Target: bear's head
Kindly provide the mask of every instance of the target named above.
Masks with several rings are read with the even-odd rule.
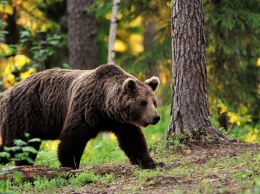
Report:
[[[143,82],[133,78],[127,78],[124,82],[122,87],[123,93],[122,97],[121,106],[124,112],[124,120],[129,123],[135,125],[139,127],[145,127],[151,124],[156,124],[161,119],[156,109],[157,105],[157,99],[154,92],[159,84],[160,83],[159,78],[153,77]]]

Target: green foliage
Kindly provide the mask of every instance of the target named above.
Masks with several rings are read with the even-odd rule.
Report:
[[[255,184],[255,191],[256,193],[260,193],[260,177],[258,177],[257,179],[256,177]]]
[[[35,162],[36,165],[46,165],[51,166],[57,168],[59,168],[60,164],[57,157],[57,150],[47,150],[49,149],[42,150],[45,148],[41,148],[43,149],[39,151]],[[44,141],[43,144],[45,143]]]
[[[146,181],[148,179],[152,177],[163,175],[164,173],[160,168],[156,168],[158,169],[150,171],[147,170],[139,169],[135,171],[135,173],[138,179],[142,181]]]
[[[239,126],[234,126],[228,135],[233,138],[236,139],[238,139],[242,141],[251,142],[260,142],[260,128],[259,124],[254,126],[252,126],[248,124],[243,124]]]
[[[243,173],[239,172],[241,173],[236,173],[235,176],[236,179],[243,180],[251,176],[251,174],[249,173]]]
[[[102,181],[100,182],[104,185],[108,185],[109,184],[117,178],[112,174],[106,174],[104,175],[103,175],[99,181]]]
[[[23,183],[20,181],[21,177],[19,173],[20,172],[15,172],[17,177],[12,183],[8,180],[7,179],[6,184],[1,187],[2,182],[0,182],[0,191],[5,191],[5,193],[12,192],[11,190],[18,190],[24,192],[52,192],[56,193],[56,192],[60,191],[61,187],[67,189],[68,186],[75,188],[75,189],[80,188],[86,184],[93,183],[98,181],[99,182],[103,185],[107,185],[108,184],[116,178],[111,174],[107,174],[100,176],[102,175],[95,174],[91,171],[85,171],[73,177],[72,177],[68,180],[67,180],[60,176],[57,176],[59,177],[48,180],[47,178],[43,177],[35,177],[35,180],[32,182],[23,182]]]
[[[1,153],[0,151],[0,157],[3,158],[10,158],[12,156],[7,152],[2,151]]]
[[[174,137],[174,141],[173,144],[174,142],[174,147],[175,149],[179,148],[184,149],[185,145],[184,147],[184,144],[183,144],[179,141],[184,137],[181,135],[179,136],[175,138]]]
[[[17,171],[13,173],[13,176],[15,180],[15,182],[21,183],[22,181],[23,174],[21,172]]]
[[[67,37],[62,34],[50,34],[45,31],[36,31],[34,34],[27,29],[27,30],[22,31],[20,32],[21,36],[21,40],[20,41],[23,45],[30,44],[31,46],[29,50],[32,55],[30,64],[29,65],[30,67],[34,67],[40,69],[38,70],[43,70],[46,68],[46,64],[45,64],[48,58],[52,56],[55,52],[56,49],[64,47],[67,43]]]
[[[4,151],[0,152],[0,157],[5,158],[6,158],[10,161],[8,162],[14,161],[18,161],[25,160],[29,162],[29,163],[33,163],[33,160],[29,157],[30,153],[36,154],[38,151],[33,148],[33,147],[29,145],[29,143],[36,142],[40,142],[42,141],[38,138],[32,138],[34,139],[29,139],[27,142],[20,139],[15,139],[14,142],[14,146],[10,147],[4,147]],[[10,185],[10,181],[8,180],[0,180],[0,191],[4,191],[4,193],[11,193],[13,192],[9,190]],[[21,183],[23,174],[21,172],[15,171],[13,174],[14,182],[19,183]],[[0,178],[5,176],[6,175],[5,172],[1,172],[0,174]],[[24,137],[29,138],[29,134],[26,133]]]
[[[84,171],[84,172],[80,174],[75,177],[70,179],[70,183],[75,186],[82,186],[88,183],[92,183],[100,179],[102,177],[99,175],[94,174],[92,171]]]
[[[14,172],[14,181],[11,182],[10,180],[5,181],[5,185],[2,185],[6,187],[1,187],[1,184],[4,183],[3,181],[1,182],[0,183],[0,191],[4,191],[4,193],[16,193],[12,191],[17,191],[17,190],[25,192],[28,191],[32,192],[32,191],[36,192],[45,191],[51,191],[56,190],[62,187],[67,186],[68,186],[69,182],[65,179],[61,177],[54,178],[50,180],[49,180],[44,177],[35,177],[35,180],[32,182],[21,182],[22,174],[19,172]]]
[[[216,99],[221,99],[232,110],[241,114],[241,105],[246,108],[252,117],[254,123],[259,123],[260,111],[254,104],[259,104],[260,100],[258,90],[260,68],[256,64],[260,54],[260,42],[259,38],[260,34],[260,6],[259,1],[255,0],[250,1],[236,0],[234,1],[205,1],[205,20],[207,43],[207,55],[208,75],[209,93],[212,93],[209,100]]]
[[[3,42],[5,38],[5,36],[8,32],[4,30],[1,30],[0,33],[0,42]],[[1,20],[0,21],[0,28],[2,28],[3,27],[5,23]],[[0,4],[0,6],[1,6],[1,5]]]
[[[4,152],[0,152],[0,157],[7,158],[10,160],[8,161],[16,161],[25,160],[29,162],[29,163],[33,163],[33,161],[29,156],[30,153],[36,154],[38,151],[33,147],[28,144],[28,143],[32,142],[38,142],[42,141],[38,138],[34,138],[30,140],[29,140],[27,144],[27,142],[19,139],[20,140],[14,140],[14,146],[10,147],[4,147]],[[15,153],[14,155],[11,153]]]
[[[82,157],[84,159],[81,163],[82,166],[87,165],[99,165],[110,162],[116,163],[124,161],[126,161],[126,157],[119,147],[117,141],[113,140],[108,140],[102,139],[102,137],[101,136],[96,139],[88,143],[88,144]]]
[[[106,1],[102,0],[96,0],[96,2],[95,0],[87,11],[93,14],[98,18],[103,18],[106,14],[110,13],[112,9],[113,1],[105,0]]]
[[[67,185],[67,181],[62,178],[59,177],[54,179],[49,180],[45,178],[38,177],[34,180],[33,185],[34,185],[33,188],[38,191],[42,191],[46,190],[44,191],[52,190],[57,187],[59,187]],[[25,186],[28,187],[28,185]]]
[[[147,145],[148,143],[149,150],[151,154],[151,155],[155,155],[159,153],[163,152],[168,149],[171,149],[172,148],[169,142],[170,141],[164,140],[148,140]]]
[[[12,184],[10,180],[0,180],[0,193],[3,193],[1,192],[2,190],[4,194],[11,193],[15,193],[11,190],[13,190],[12,188]],[[13,176],[14,180],[13,182],[17,183],[21,183],[22,181],[23,174],[21,172],[17,171],[15,171],[14,173],[13,171]],[[4,178],[5,176],[5,172],[1,172],[0,174],[0,178]]]
[[[12,194],[15,192],[10,189],[11,187],[11,181],[10,180],[4,181],[1,180],[0,183],[0,191],[4,193],[2,194]],[[0,176],[1,178],[1,174]]]

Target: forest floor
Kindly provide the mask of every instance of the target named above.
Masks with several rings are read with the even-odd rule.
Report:
[[[43,166],[27,167],[27,170],[23,169],[24,178],[31,181],[32,175],[44,176],[52,178],[66,172],[66,177],[69,174],[79,174],[86,170],[99,175],[95,178],[86,180],[81,186],[76,187],[69,184],[47,192],[50,193],[71,193],[75,194],[86,193],[96,194],[119,193],[145,193],[149,194],[178,193],[260,193],[260,144],[255,144],[243,143],[239,142],[235,142],[227,145],[220,144],[200,145],[196,144],[188,145],[183,145],[178,148],[169,147],[163,151],[155,151],[152,155],[156,160],[165,162],[165,167],[152,170],[144,170],[132,165],[123,163],[119,164],[109,164],[98,166],[93,166],[76,170],[65,169],[53,171]],[[31,192],[38,193],[32,188]]]
[[[106,185],[100,184],[97,182],[85,185],[82,189],[71,192],[74,193],[146,193],[152,194],[165,193],[247,193],[260,193],[260,188],[256,186],[255,179],[260,177],[260,169],[259,162],[260,158],[257,159],[256,155],[260,154],[260,145],[256,144],[238,143],[234,143],[230,145],[224,145],[218,144],[207,146],[186,145],[184,149],[176,151],[175,150],[162,153],[158,153],[157,157],[164,160],[166,165],[165,167],[152,172],[152,170],[145,170],[148,172],[139,171],[137,174],[134,167],[128,166],[117,166],[113,167],[113,171],[114,179]]]

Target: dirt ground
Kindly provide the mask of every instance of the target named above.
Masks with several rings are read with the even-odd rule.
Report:
[[[115,165],[115,164],[100,166],[89,167],[77,170],[66,169],[66,168],[58,170],[45,166],[25,167],[21,167],[13,168],[13,170],[20,170],[24,175],[23,177],[24,181],[33,181],[33,176],[45,176],[48,178],[54,178],[63,173],[65,178],[70,174],[77,174],[86,170],[90,170],[97,174],[104,176],[107,174],[113,174],[113,179],[106,183],[97,181],[90,183],[86,183],[82,188],[76,188],[69,186],[60,189],[60,193],[70,193],[75,194],[88,193],[95,194],[130,193],[158,194],[171,193],[242,193],[254,191],[254,182],[255,178],[260,176],[259,161],[256,160],[256,156],[260,153],[260,144],[252,144],[235,142],[227,145],[217,144],[207,146],[203,145],[185,145],[184,149],[169,149],[165,152],[154,153],[158,161],[160,159],[165,162],[165,167],[158,169],[155,174],[152,173],[156,170],[145,170],[141,171],[137,166],[132,166],[129,164]],[[142,178],[138,175],[137,171],[148,175]],[[233,163],[229,164],[231,160]],[[239,178],[240,174],[242,178]]]

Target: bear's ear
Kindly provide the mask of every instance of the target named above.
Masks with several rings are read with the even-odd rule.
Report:
[[[124,81],[123,85],[123,89],[126,91],[128,91],[132,92],[137,87],[136,82],[133,78],[128,78]]]
[[[159,78],[154,76],[152,77],[151,78],[144,81],[146,84],[150,86],[153,90],[154,92],[158,86],[160,82]]]

